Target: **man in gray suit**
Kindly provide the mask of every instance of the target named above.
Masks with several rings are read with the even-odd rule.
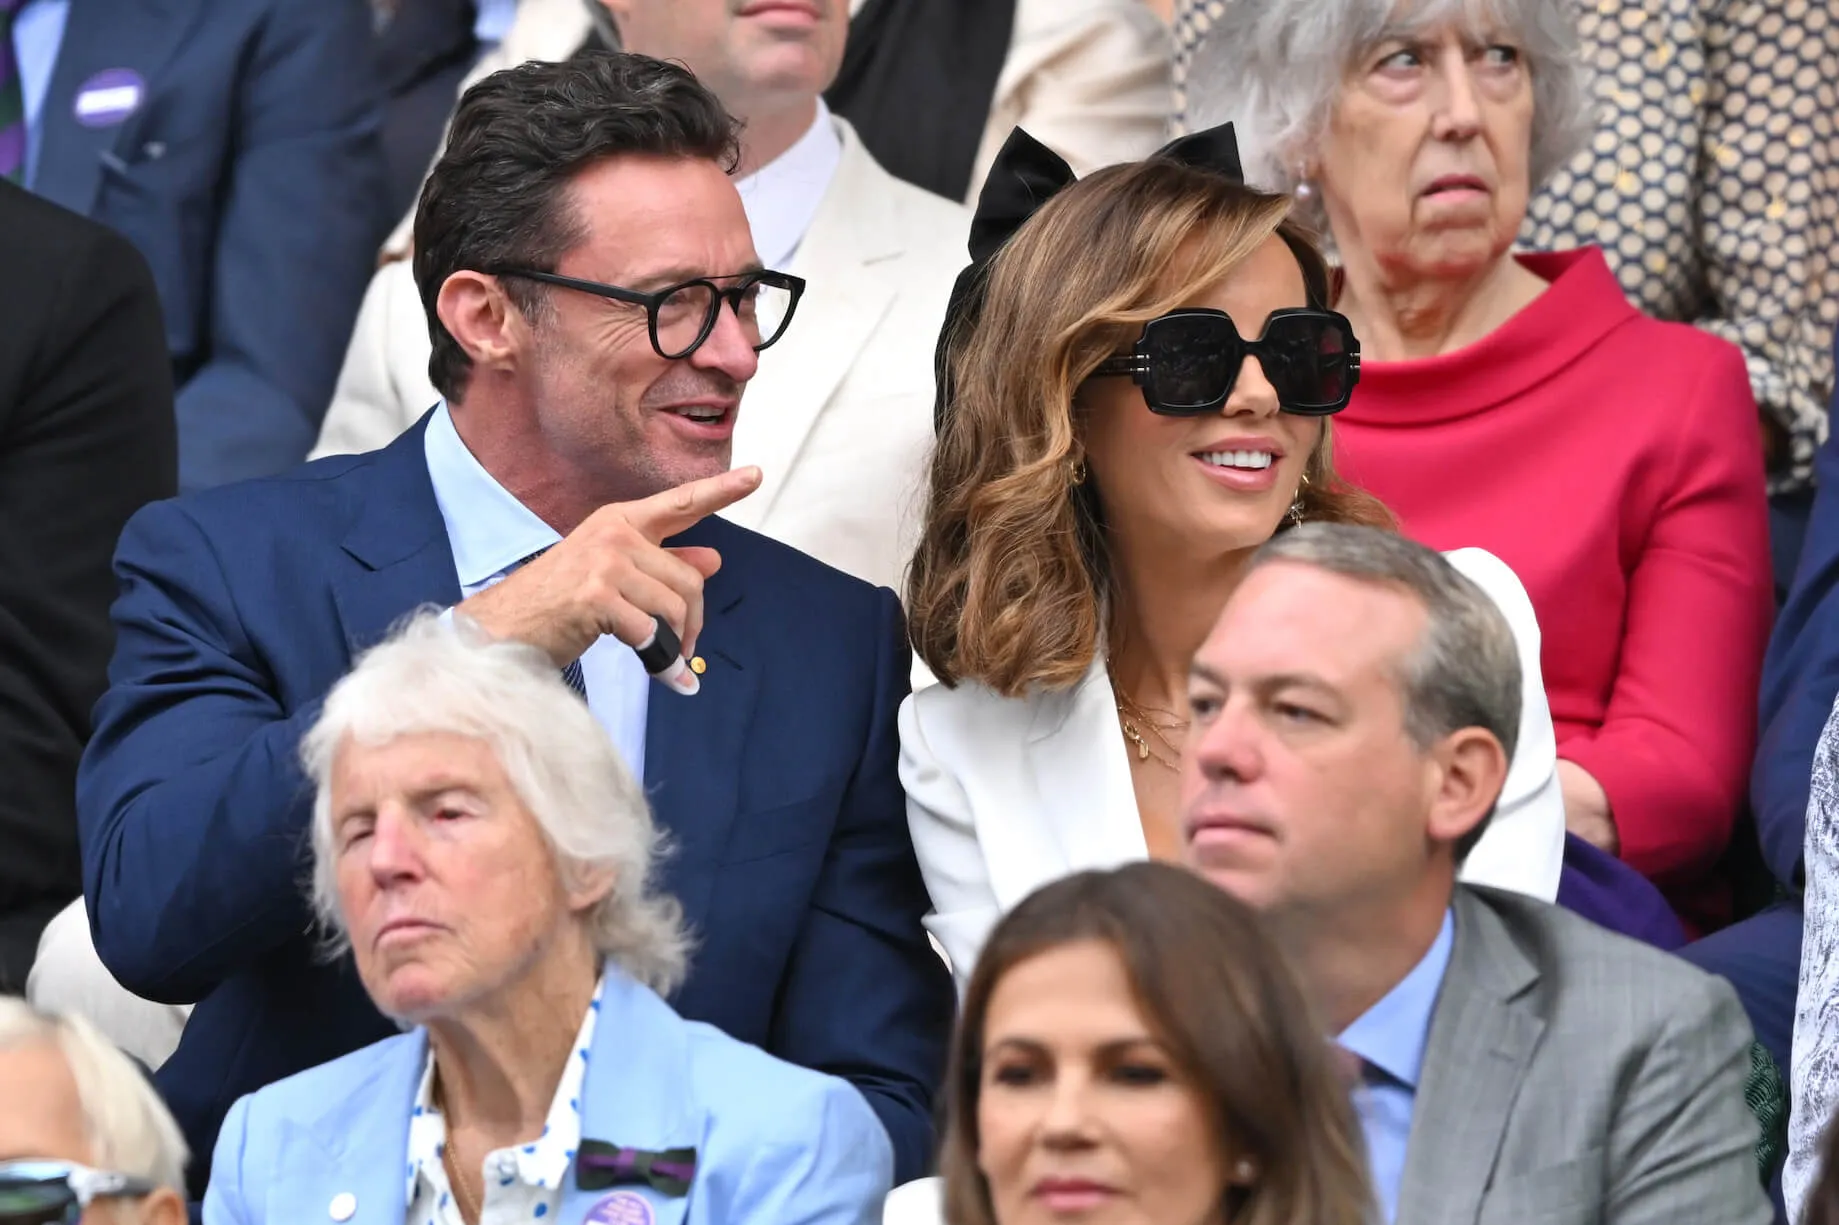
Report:
[[[1193,866],[1267,916],[1348,1060],[1380,1207],[1399,1225],[1763,1225],[1771,1219],[1753,1152],[1758,1130],[1743,1098],[1752,1034],[1729,986],[1672,957],[1533,899],[1455,884],[1456,869],[1489,817],[1506,774],[1519,722],[1521,678],[1512,633],[1497,606],[1437,553],[1388,532],[1315,524],[1282,534],[1258,552],[1192,665],[1192,725],[1181,778],[1184,832]]]

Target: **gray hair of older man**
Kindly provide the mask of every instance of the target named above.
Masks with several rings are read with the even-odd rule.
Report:
[[[1248,179],[1269,190],[1292,191],[1301,180],[1303,167],[1312,161],[1349,73],[1382,41],[1417,36],[1452,21],[1473,32],[1497,30],[1518,42],[1528,66],[1534,97],[1528,188],[1534,192],[1588,142],[1593,124],[1592,102],[1568,0],[1229,0],[1194,52],[1187,83],[1188,125],[1195,130],[1232,120],[1239,140]],[[1321,221],[1319,194],[1309,209]]]
[[[90,1165],[98,1169],[149,1180],[185,1195],[184,1176],[188,1153],[180,1128],[149,1080],[139,1067],[82,1017],[42,1012],[19,998],[0,996],[0,1051],[41,1043],[59,1051],[73,1079],[91,1151]]]
[[[302,741],[302,762],[317,791],[312,826],[314,857],[312,898],[333,954],[349,946],[336,888],[330,782],[338,751],[348,740],[376,746],[407,735],[443,733],[478,739],[489,747],[550,848],[564,888],[604,873],[612,876],[612,890],[586,915],[592,943],[629,977],[667,994],[683,977],[689,943],[678,901],[654,890],[655,865],[666,846],[639,785],[584,701],[566,685],[552,660],[535,647],[494,639],[466,618],[424,610],[407,619],[386,641],[367,652],[328,695],[317,721]]]
[[[1420,602],[1428,617],[1425,629],[1413,652],[1398,664],[1406,736],[1423,752],[1454,732],[1471,726],[1488,731],[1499,741],[1509,762],[1517,745],[1523,701],[1523,676],[1513,630],[1495,600],[1439,553],[1393,532],[1353,525],[1313,523],[1278,534],[1253,554],[1244,574],[1278,563],[1300,564],[1359,581],[1400,588]],[[1485,818],[1455,847],[1459,863],[1479,839],[1488,822]]]

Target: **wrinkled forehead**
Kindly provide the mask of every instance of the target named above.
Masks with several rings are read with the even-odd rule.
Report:
[[[1353,577],[1299,561],[1275,560],[1254,567],[1233,592],[1200,656],[1241,685],[1280,676],[1307,676],[1327,688],[1345,688],[1396,675],[1401,662],[1417,650],[1427,621],[1423,605],[1403,586]]]
[[[1399,38],[1420,38],[1450,30],[1474,40],[1505,35],[1525,37],[1533,32],[1533,24],[1555,11],[1553,5],[1527,0],[1391,0],[1368,0],[1358,42],[1363,46]]]
[[[628,156],[605,161],[579,174],[568,185],[567,205],[574,211],[579,239],[572,251],[587,257],[591,274],[626,278],[629,288],[648,289],[695,277],[738,273],[758,266],[750,225],[738,191],[724,168],[708,159]]]
[[[83,1111],[79,1086],[61,1044],[52,1035],[30,1034],[0,1045],[0,1101],[8,1104],[0,1113],[0,1161],[40,1158],[89,1164],[96,1158]]]

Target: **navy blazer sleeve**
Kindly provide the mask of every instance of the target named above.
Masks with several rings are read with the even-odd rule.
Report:
[[[1834,431],[1816,456],[1817,493],[1790,594],[1776,622],[1765,661],[1760,707],[1761,733],[1751,784],[1751,802],[1765,859],[1779,881],[1798,892],[1803,882],[1802,852],[1810,781],[1817,744],[1839,693],[1839,431]],[[1836,389],[1833,411],[1839,415],[1839,393]],[[1835,336],[1835,357],[1839,360],[1839,336]]]
[[[209,297],[209,357],[179,389],[180,486],[195,489],[280,471],[304,459],[317,437],[381,238],[387,229],[385,171],[380,135],[382,106],[366,0],[312,0],[272,3],[256,44],[246,49],[232,130],[234,151],[215,243]]]
[[[222,572],[237,560],[220,558],[182,501],[151,504],[129,521],[117,551],[116,650],[109,669],[110,687],[95,709],[95,730],[78,770],[77,803],[86,902],[99,957],[121,984],[139,996],[169,1003],[194,1003],[228,977],[307,929],[311,919],[301,889],[311,793],[294,755],[320,704],[314,700],[289,715],[279,704],[259,653],[247,638]]]
[[[784,978],[768,1049],[778,1057],[851,1080],[874,1108],[893,1144],[896,1183],[922,1176],[933,1158],[934,1089],[941,1079],[956,997],[947,970],[925,935],[921,919],[930,906],[912,846],[898,770],[897,711],[909,690],[910,660],[898,601],[885,589],[876,592],[880,624],[874,660],[874,713],[858,769],[847,791],[804,926]]]

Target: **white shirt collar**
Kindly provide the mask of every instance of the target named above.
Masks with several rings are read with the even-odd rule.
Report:
[[[841,160],[842,142],[830,113],[820,97],[813,124],[799,141],[776,159],[735,183],[751,226],[757,252],[766,267],[784,270],[791,260],[820,207]]]
[[[512,1149],[497,1150],[485,1156],[485,1201],[494,1200],[502,1188],[507,1196],[549,1203],[549,1208],[535,1215],[547,1215],[556,1208],[582,1137],[582,1091],[606,984],[604,971],[587,1008],[551,1103],[540,1139]],[[433,1100],[435,1065],[431,1043],[410,1122],[406,1195],[412,1221],[430,1221],[437,1225],[460,1218],[456,1212],[448,1216],[451,1205],[443,1159],[446,1140],[445,1119]],[[415,1211],[419,1193],[424,1211]]]
[[[426,427],[424,442],[425,458],[463,592],[468,595],[538,551],[558,543],[560,535],[514,497],[479,463],[459,436],[444,401],[435,410]]]

